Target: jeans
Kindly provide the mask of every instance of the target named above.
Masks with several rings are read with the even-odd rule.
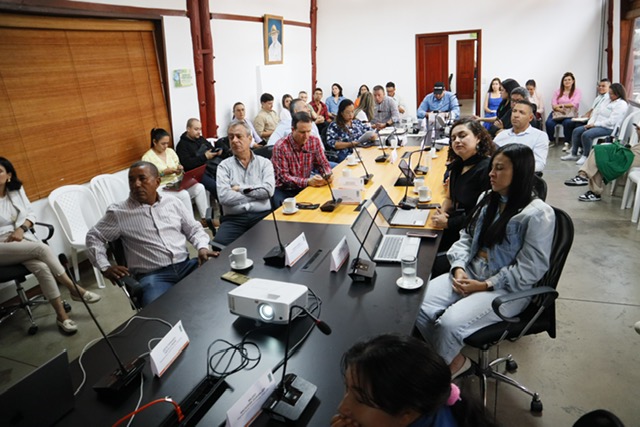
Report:
[[[588,157],[593,143],[593,140],[598,137],[611,135],[612,129],[601,127],[595,127],[588,129],[584,126],[580,126],[574,130],[571,142],[572,143],[571,154],[576,156],[580,146],[583,149],[582,156]]]
[[[248,212],[243,214],[233,215],[223,215],[221,219],[221,223],[219,228],[213,241],[214,247],[216,243],[226,246],[230,244],[267,215],[271,211],[262,211],[260,212]]]
[[[566,141],[571,141],[569,139],[573,129],[572,122],[571,118],[560,120],[554,120],[552,117],[552,113],[550,113],[546,121],[546,131],[549,137],[549,141],[554,141],[554,137],[555,127],[558,124],[562,124],[563,128],[564,137]]]
[[[273,200],[273,204],[275,208],[280,207],[285,199],[292,197],[296,197],[297,195],[302,189],[297,188],[295,189],[285,189],[281,187],[277,187],[274,192]]]
[[[198,258],[188,259],[179,263],[170,265],[148,273],[138,275],[134,278],[139,281],[140,287],[143,293],[141,305],[144,307],[159,297],[167,291],[174,285],[184,278],[197,268],[198,264]]]
[[[202,180],[201,178],[201,183],[210,194],[212,200],[217,200],[218,199],[217,194],[217,187],[215,177],[211,175],[206,171],[203,175]]]

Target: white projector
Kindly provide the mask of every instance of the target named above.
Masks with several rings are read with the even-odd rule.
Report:
[[[228,302],[230,312],[239,316],[255,319],[270,323],[288,324],[290,307],[294,305],[306,307],[308,288],[303,285],[285,282],[254,278],[228,293]],[[293,309],[292,320],[302,311]]]

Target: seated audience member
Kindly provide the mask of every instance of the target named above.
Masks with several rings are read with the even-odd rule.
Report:
[[[331,420],[331,427],[387,427],[391,426],[406,427],[489,427],[493,425],[483,406],[466,395],[462,396],[459,387],[452,383],[451,374],[444,360],[424,342],[412,337],[389,334],[384,334],[355,344],[342,356],[341,367],[345,385],[345,392],[337,413]]]
[[[599,81],[597,87],[597,95],[592,103],[590,110],[580,117],[584,119],[590,119],[595,110],[605,101],[609,99],[609,89],[611,84],[608,79],[604,78]],[[583,125],[584,121],[572,121],[568,122],[564,128],[568,132],[564,135],[565,145],[562,150],[566,152],[571,152],[571,145],[572,135],[575,128]]]
[[[70,277],[66,273],[63,267],[48,245],[40,241],[30,230],[35,224],[36,220],[33,208],[27,197],[21,182],[13,165],[8,159],[0,156],[0,266],[8,266],[16,264],[23,264],[37,279],[43,294],[50,303],[56,314],[56,322],[61,331],[67,334],[72,334],[78,331],[77,323],[70,319],[63,306],[58,283],[64,285],[70,293],[72,299],[76,301],[83,299],[88,303],[97,303],[102,297],[79,286],[80,296],[77,292]]]
[[[490,180],[491,190],[485,193],[472,212],[468,225],[461,231],[460,238],[447,252],[452,271],[432,279],[428,285],[416,325],[422,335],[446,361],[449,365],[454,378],[466,372],[471,365],[470,360],[461,354],[465,338],[485,327],[501,320],[493,311],[491,304],[496,297],[518,291],[529,289],[546,273],[550,264],[549,260],[555,225],[555,216],[552,208],[534,196],[534,158],[532,150],[523,144],[509,144],[497,149],[491,160]],[[505,316],[518,315],[529,302],[524,298],[501,308]]]
[[[534,118],[534,105],[527,100],[515,101],[511,100],[511,120],[512,128],[506,129],[498,134],[494,140],[495,145],[499,147],[512,143],[518,143],[526,145],[531,148],[534,154],[535,162],[535,171],[540,174],[545,167],[548,153],[549,143],[548,137],[546,133],[533,127],[530,123]]]
[[[505,129],[501,118],[508,121],[510,124],[511,106],[511,91],[520,86],[518,82],[512,79],[506,79],[501,82],[500,92],[502,96],[502,100],[496,112],[496,117],[490,117],[478,118],[480,121],[491,124],[488,130],[493,139],[500,130]]]
[[[291,120],[291,116],[289,107],[292,100],[293,99],[291,95],[287,94],[285,94],[282,98],[282,109],[279,115],[280,120]]]
[[[375,114],[374,109],[374,100],[373,96],[370,92],[366,92],[360,96],[361,102],[354,112],[355,114],[355,118],[363,122],[371,122],[373,119]]]
[[[492,79],[485,97],[483,109],[484,114],[484,118],[491,118],[496,117],[498,108],[502,101],[501,84],[500,78],[496,78]],[[486,120],[483,124],[487,131],[490,127],[491,123]]]
[[[355,101],[354,104],[356,107],[357,108],[360,104],[362,95],[366,93],[370,93],[369,87],[365,84],[361,85],[358,91],[358,93]]]
[[[571,144],[571,153],[561,157],[561,160],[577,160],[576,165],[583,165],[589,155],[594,139],[604,136],[610,135],[616,127],[620,126],[627,112],[628,108],[625,88],[619,83],[613,83],[609,89],[609,99],[604,100],[593,113],[586,125],[575,128],[572,135]],[[582,156],[578,158],[578,149],[582,147]]]
[[[222,151],[215,151],[213,146],[202,136],[202,127],[201,123],[198,119],[192,118],[187,121],[187,129],[181,136],[178,144],[176,150],[179,160],[185,171],[189,171],[203,165],[209,161],[221,155]],[[201,182],[214,198],[217,198],[216,191],[215,175],[213,175],[207,170],[203,176]]]
[[[600,201],[605,185],[635,167],[640,167],[640,144],[636,142],[629,150],[623,149],[616,144],[604,144],[596,146],[590,153],[586,161],[581,167],[577,176],[564,182],[566,186],[589,186],[589,191],[582,195],[580,195],[578,199],[585,202]],[[637,135],[640,139],[640,130],[637,125],[635,125]]]
[[[452,124],[450,153],[452,154],[448,167],[449,175],[449,182],[446,195],[442,203],[442,208],[436,210],[431,216],[432,224],[436,227],[445,229],[438,249],[438,253],[446,251],[460,238],[460,230],[464,228],[468,218],[482,193],[490,188],[489,180],[490,158],[494,151],[494,145],[489,134],[483,126],[472,118],[462,118]],[[437,256],[432,273],[433,277],[446,273],[451,269],[445,253]]]
[[[328,112],[326,104],[322,102],[323,92],[321,88],[316,88],[313,93],[313,101],[309,104],[312,117],[315,123],[319,129],[325,129],[332,120]]]
[[[306,103],[305,104],[309,103],[308,98],[308,93],[305,91],[300,91],[298,97],[298,98],[302,100]],[[318,121],[318,116],[315,111],[311,108],[310,107],[310,112],[313,120],[317,123]],[[320,100],[323,97],[321,96]],[[324,121],[324,117],[322,120]]]
[[[252,137],[252,143],[251,148],[258,148],[262,146],[263,141],[262,139],[255,129],[252,122],[246,119],[246,109],[243,103],[239,102],[236,102],[233,107],[233,121],[245,123],[251,131]]]
[[[349,154],[353,153],[353,147],[359,145],[358,140],[363,135],[370,129],[354,117],[354,105],[351,100],[345,99],[340,104],[335,121],[331,123],[327,131],[327,144],[336,151],[338,158],[338,162],[343,161]],[[375,134],[371,139],[375,139]]]
[[[292,119],[287,120],[281,120],[273,133],[268,145],[272,146],[282,139],[290,134],[292,130]],[[310,115],[310,109],[308,105],[300,99],[295,99],[290,103],[291,114],[302,112],[306,113]],[[312,129],[311,134],[319,139],[321,138],[319,129],[314,122],[312,125]]]
[[[251,140],[250,128],[244,123],[234,122],[229,126],[228,136],[234,156],[226,159],[218,165],[217,176],[218,195],[223,213],[220,226],[213,241],[216,244],[227,246],[231,243],[270,212],[270,198],[273,194],[275,185],[274,175],[272,163],[266,158],[259,156],[255,156],[250,148]]]
[[[265,141],[269,140],[279,121],[279,116],[273,109],[274,97],[268,93],[263,93],[260,99],[261,105],[261,109],[254,120],[253,124],[260,137]]]
[[[400,120],[398,108],[395,101],[389,97],[385,95],[384,89],[381,85],[376,85],[373,90],[373,96],[375,101],[374,110],[374,116],[370,123],[374,128],[379,130],[392,125]]]
[[[396,89],[395,83],[390,81],[391,82],[387,82],[386,86],[386,90],[387,96],[391,98],[396,102],[398,109],[398,110],[401,115],[405,114],[406,111],[405,104],[399,95],[397,94]]]
[[[537,86],[535,80],[531,79],[526,81],[525,87],[529,94],[528,99],[536,108],[536,119],[540,120],[544,118],[544,102],[542,96],[538,93],[536,88]]]
[[[581,98],[581,91],[576,87],[574,75],[570,72],[566,72],[562,77],[559,89],[555,89],[552,99],[552,111],[549,115],[546,122],[546,131],[551,142],[554,138],[556,124],[562,124],[565,138],[571,133],[569,127],[573,119],[567,116],[571,110],[575,110],[577,115]],[[560,114],[560,118],[554,119],[553,115],[554,111]]]
[[[274,196],[275,206],[280,206],[283,200],[289,197],[295,197],[300,191],[308,186],[319,187],[325,185],[332,180],[331,167],[324,154],[322,143],[319,138],[311,134],[313,122],[309,114],[303,112],[293,113],[292,124],[292,132],[286,137],[277,142],[273,149],[272,161],[276,180],[276,188]]]
[[[450,114],[450,118],[454,120],[458,119],[460,115],[460,107],[456,96],[450,92],[445,90],[444,82],[437,82],[434,86],[434,90],[424,98],[419,107],[417,113],[417,117],[420,119],[425,118],[428,112],[438,111],[442,113],[446,112]]]
[[[164,187],[171,182],[177,180],[182,177],[184,169],[180,163],[178,156],[174,150],[169,147],[170,141],[170,135],[166,130],[159,128],[155,128],[151,130],[151,148],[143,155],[142,160],[152,163],[158,168],[161,179],[160,185]],[[205,218],[207,209],[209,204],[204,186],[200,183],[197,183],[186,190],[174,191],[164,191],[163,194],[178,197],[185,206],[188,212],[193,216],[193,211],[191,199],[194,199],[201,219]]]
[[[331,94],[325,101],[328,111],[329,115],[332,120],[334,119],[338,109],[340,102],[344,99],[342,87],[338,83],[334,83],[331,87]]]
[[[160,184],[159,172],[153,163],[141,161],[135,163],[130,167],[128,176],[130,192],[129,199],[110,205],[105,215],[87,234],[88,258],[95,267],[100,269],[106,278],[113,280],[131,275],[139,282],[142,293],[142,305],[145,306],[160,296],[189,274],[200,264],[218,253],[209,250],[209,237],[200,224],[186,212],[183,204],[176,198],[159,195],[156,190]],[[107,256],[106,243],[121,239],[128,266],[111,265]],[[186,244],[187,238],[198,252],[198,259],[190,259]]]

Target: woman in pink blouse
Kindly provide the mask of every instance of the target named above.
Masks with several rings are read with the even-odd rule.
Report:
[[[567,113],[574,107],[576,111],[574,118],[578,116],[579,105],[582,95],[580,90],[576,87],[574,74],[570,72],[566,72],[563,76],[560,84],[560,88],[554,91],[552,102],[552,111],[549,115],[546,122],[546,130],[551,142],[554,138],[554,132],[556,124],[562,124],[564,129],[564,137],[567,142],[571,140],[570,130],[567,125],[571,122],[571,118],[553,119],[553,112],[557,111]]]

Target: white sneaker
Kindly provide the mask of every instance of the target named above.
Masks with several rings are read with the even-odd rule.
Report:
[[[570,153],[566,155],[565,155],[560,158],[560,160],[565,161],[573,160],[577,160],[578,158],[579,157],[574,155]]]
[[[565,152],[569,153],[570,151],[570,144],[565,142],[563,147],[562,150],[564,152]]]
[[[586,162],[587,158],[588,157],[582,156],[576,161],[576,165],[582,166],[580,165],[582,165]]]

